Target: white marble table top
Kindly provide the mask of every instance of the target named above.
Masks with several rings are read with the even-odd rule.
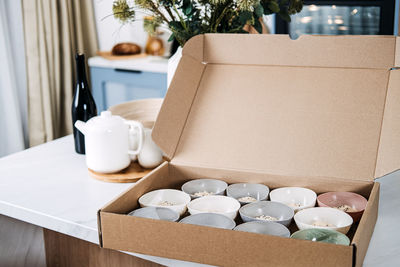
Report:
[[[97,218],[96,213],[98,209],[129,188],[132,184],[115,184],[98,181],[89,177],[85,163],[85,157],[74,152],[72,135],[52,142],[29,149],[0,159],[0,213],[7,216],[94,243],[98,244]],[[365,261],[363,266],[400,266],[400,232],[397,225],[400,220],[400,213],[397,209],[400,205],[400,172],[396,172],[378,180],[381,184],[380,202],[378,219]],[[165,265],[172,266],[206,266],[191,263],[143,255],[133,254],[133,255]]]
[[[89,58],[88,63],[89,67],[99,67],[106,68],[119,69],[150,72],[163,73],[167,74],[168,64],[168,59],[160,57],[149,56],[142,58],[133,59],[115,60],[109,60],[99,56]]]
[[[74,152],[73,136],[68,136],[0,159],[0,214],[4,215],[83,240],[98,244],[97,211],[107,203],[129,188],[133,184],[118,184],[102,182],[91,178],[88,174],[84,156]],[[184,262],[137,254],[133,255],[161,264],[171,266],[188,266]],[[194,266],[201,266],[197,264],[190,264]]]

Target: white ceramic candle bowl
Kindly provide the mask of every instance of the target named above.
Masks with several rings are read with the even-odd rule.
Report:
[[[191,215],[189,216],[184,218],[179,222],[181,223],[198,225],[212,227],[226,229],[233,229],[236,225],[236,223],[232,219],[220,214],[212,213],[200,213],[198,214]]]
[[[335,230],[344,234],[347,234],[353,222],[353,220],[351,216],[344,212],[334,208],[324,207],[316,207],[302,210],[297,213],[294,217],[297,226],[300,230],[314,228]]]
[[[245,205],[240,208],[239,212],[241,217],[244,222],[257,221],[271,221],[282,224],[288,227],[290,224],[294,215],[294,210],[286,205],[278,202],[266,201],[260,201]]]
[[[190,214],[207,213],[215,213],[224,215],[234,220],[240,207],[240,203],[235,199],[230,197],[222,196],[206,196],[202,197],[192,200],[188,205],[188,209]]]
[[[240,183],[237,184],[233,184],[227,187],[227,196],[233,197],[234,198],[238,200],[242,205],[257,201],[260,201],[267,200],[269,192],[269,188],[266,186],[262,184]],[[250,198],[254,199],[251,202]]]
[[[178,220],[180,216],[179,213],[174,210],[166,208],[156,207],[146,207],[144,208],[137,209],[127,214],[130,216],[145,218],[153,219],[157,220],[174,221],[174,222]]]
[[[227,187],[228,186],[226,182],[220,180],[214,179],[197,179],[189,181],[182,185],[181,189],[192,197],[192,199],[198,198],[203,196],[212,195],[224,195],[225,191]]]
[[[249,232],[263,234],[277,236],[286,237],[290,237],[290,232],[287,227],[281,224],[273,222],[261,221],[253,221],[245,223],[239,225],[234,228],[234,230],[239,231]]]
[[[171,209],[177,212],[181,215],[185,213],[187,206],[191,199],[189,195],[181,191],[172,189],[162,189],[158,190],[152,191],[145,194],[139,198],[139,204],[143,207],[162,207]]]
[[[310,189],[298,187],[285,187],[281,188],[275,189],[270,192],[270,197],[271,201],[279,202],[287,205],[295,210],[295,212],[306,208],[310,208],[315,206],[317,197],[316,193]]]

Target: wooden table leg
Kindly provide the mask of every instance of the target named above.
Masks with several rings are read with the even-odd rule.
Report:
[[[75,267],[73,266],[82,267],[127,267],[131,266],[140,267],[149,267],[162,266],[155,263],[151,262],[117,251],[101,248],[98,245],[72,237],[49,230],[43,229],[45,245],[47,267]]]

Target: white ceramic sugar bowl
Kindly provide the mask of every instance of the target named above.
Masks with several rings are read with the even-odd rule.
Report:
[[[161,164],[163,160],[163,156],[162,152],[152,139],[152,130],[150,129],[144,129],[145,135],[143,146],[143,147],[138,156],[138,161],[141,166],[145,168],[154,168]]]
[[[138,155],[143,147],[144,139],[144,130],[142,124],[136,121],[129,121],[125,120],[119,116],[113,116],[110,111],[103,111],[100,116],[95,117],[86,122],[76,121],[75,127],[84,134],[85,138],[86,161],[88,168],[96,172],[103,173],[112,173],[117,172],[129,166],[131,161],[130,155]],[[133,138],[129,135],[134,135],[135,140],[137,145],[135,150],[129,149],[129,139]]]

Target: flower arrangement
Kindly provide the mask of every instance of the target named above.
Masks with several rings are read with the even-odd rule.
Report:
[[[129,23],[135,21],[136,12],[142,12],[155,18],[152,22],[160,25],[167,26],[171,31],[170,41],[176,39],[182,47],[191,37],[199,34],[208,33],[247,33],[246,26],[252,26],[257,32],[262,33],[262,26],[260,19],[263,15],[267,15],[277,13],[283,20],[290,21],[290,15],[300,12],[303,6],[303,0],[210,0],[208,1],[202,0],[114,0],[113,5],[113,14],[116,19],[123,23]]]
[[[143,22],[143,27],[145,31],[146,32],[151,36],[153,37],[158,35],[159,34],[158,29],[162,22],[157,19],[157,18],[149,16],[145,16]]]

